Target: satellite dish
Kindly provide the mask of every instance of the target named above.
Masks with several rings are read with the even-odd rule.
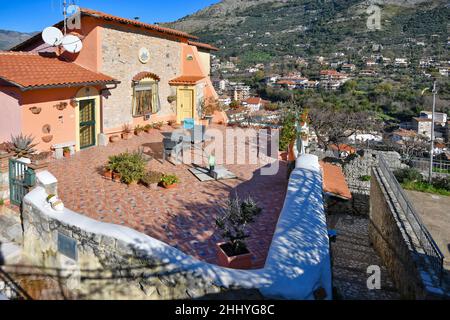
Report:
[[[60,45],[64,37],[62,32],[58,29],[54,27],[48,27],[42,31],[42,38],[45,43],[52,46],[56,46]]]
[[[71,35],[69,34],[62,39],[62,43],[61,43],[65,50],[72,53],[78,53],[82,50],[83,46],[83,44],[81,40],[77,36]]]

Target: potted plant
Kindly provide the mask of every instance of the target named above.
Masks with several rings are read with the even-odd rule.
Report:
[[[167,121],[167,124],[172,127],[176,125],[176,120],[171,120]]]
[[[146,163],[140,152],[128,153],[126,152],[109,158],[109,167],[113,172],[113,177],[114,181],[120,181],[129,185],[136,183],[145,175],[145,167]]]
[[[251,198],[242,201],[236,196],[234,199],[228,200],[226,209],[223,214],[222,214],[216,218],[216,227],[222,231],[222,236],[229,241],[219,243],[217,244],[218,248],[218,264],[224,267],[236,269],[249,269],[252,265],[252,255],[247,246],[245,241],[249,236],[247,229],[248,224],[254,221],[255,217],[260,214],[262,210],[257,205],[255,201]]]
[[[153,124],[153,128],[157,130],[161,130],[164,124],[164,122],[158,122]]]
[[[158,188],[158,184],[161,182],[163,175],[162,173],[154,171],[148,171],[141,179],[141,183],[151,189],[155,190]]]
[[[121,139],[119,135],[113,135],[111,136],[110,137],[110,142],[113,143],[120,141]]]
[[[64,147],[63,150],[63,156],[66,158],[70,158],[71,152],[70,148],[68,147]]]
[[[55,194],[51,194],[49,195],[48,195],[46,200],[51,206],[54,210],[59,211],[63,211],[64,209],[64,205],[62,201]]]
[[[161,185],[166,189],[171,189],[176,187],[179,180],[177,176],[173,175],[163,175],[163,176],[161,179]]]
[[[153,128],[151,124],[147,124],[144,126],[144,130],[146,133],[150,133],[152,129]]]
[[[34,137],[30,135],[28,136],[21,134],[15,136],[11,136],[11,141],[6,143],[6,148],[8,152],[13,153],[15,157],[20,158],[24,157],[25,158],[29,158],[36,153],[35,146],[37,146],[37,143],[33,143]]]
[[[141,136],[144,131],[144,127],[139,125],[137,125],[134,130],[135,135],[140,136]]]
[[[172,96],[168,96],[167,101],[171,104],[177,100],[177,96],[175,95],[170,95]]]
[[[133,131],[130,125],[131,124],[124,124],[122,127],[122,131],[123,131],[122,135],[122,139],[127,140],[131,139],[133,135],[132,134]]]

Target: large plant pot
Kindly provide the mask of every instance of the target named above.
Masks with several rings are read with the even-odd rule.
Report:
[[[122,133],[122,139],[124,140],[128,140],[132,138],[133,136],[133,134],[131,133]]]
[[[235,269],[250,269],[252,266],[252,254],[249,252],[244,254],[233,256],[229,256],[226,251],[226,246],[230,244],[224,242],[216,244],[218,248],[217,252],[218,264],[223,267]]]
[[[285,161],[289,160],[288,159],[288,152],[282,151],[284,152],[279,152],[279,159]]]
[[[121,182],[122,176],[121,174],[117,173],[114,172],[113,175],[113,180],[116,182]]]
[[[113,172],[110,170],[105,170],[103,174],[103,176],[107,179],[112,180],[113,178]]]
[[[177,188],[177,184],[173,184],[169,185],[165,183],[161,183],[162,186],[166,189],[172,189]]]

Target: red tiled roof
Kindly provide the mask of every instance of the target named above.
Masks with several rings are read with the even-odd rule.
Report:
[[[53,53],[42,54],[23,52],[0,52],[0,78],[24,90],[52,87],[64,87],[101,84],[114,83],[120,82],[106,75],[88,70],[74,63],[65,61],[60,59]]]
[[[188,40],[188,44],[191,45],[195,46],[199,48],[205,49],[213,51],[219,51],[219,49],[218,48],[208,44],[199,42],[189,41]]]
[[[124,24],[142,28],[153,31],[169,35],[182,37],[183,38],[197,40],[199,37],[184,32],[169,28],[162,27],[157,25],[141,22],[137,20],[129,19],[116,16],[108,14],[94,10],[85,8],[81,8],[81,16],[88,16],[106,21],[112,21]],[[15,51],[22,50],[27,45],[41,39],[41,32],[31,38],[17,45],[10,49]],[[54,26],[59,28],[63,28],[63,21],[62,21],[55,24]]]
[[[431,122],[432,120],[433,119],[426,118],[414,117],[413,119],[417,121],[418,122]]]
[[[393,134],[404,137],[414,137],[418,134],[415,131],[411,130],[400,129],[395,131],[394,130]]]
[[[322,168],[323,176],[323,188],[324,192],[343,199],[350,200],[352,196],[347,183],[344,175],[341,168],[335,165],[321,161],[320,164]]]
[[[339,150],[340,152],[345,151],[351,153],[356,153],[356,149],[346,144],[342,144],[336,145],[337,144],[333,144],[329,146],[332,150],[337,151]]]
[[[197,83],[201,80],[205,79],[205,77],[203,76],[181,76],[179,77],[178,77],[169,81],[169,84],[172,85],[193,85]]]
[[[157,75],[153,73],[149,72],[141,72],[139,73],[133,77],[133,81],[139,81],[145,78],[150,78],[154,79],[158,81],[160,81],[160,77]]]
[[[81,13],[85,15],[90,16],[108,21],[113,21],[144,28],[155,31],[172,35],[184,37],[190,39],[198,39],[198,37],[189,34],[185,32],[180,31],[155,25],[142,22],[136,20],[128,19],[108,14],[94,10],[85,8],[81,8]]]
[[[262,103],[262,99],[259,97],[252,97],[248,98],[245,102],[248,104],[256,105]]]

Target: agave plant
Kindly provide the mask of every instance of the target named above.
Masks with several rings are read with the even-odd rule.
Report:
[[[33,143],[34,139],[35,138],[31,135],[23,135],[22,133],[16,136],[11,136],[11,142],[8,142],[8,151],[14,153],[16,157],[23,157],[30,158],[34,153],[35,155],[36,151],[34,148],[37,144],[38,143]]]

